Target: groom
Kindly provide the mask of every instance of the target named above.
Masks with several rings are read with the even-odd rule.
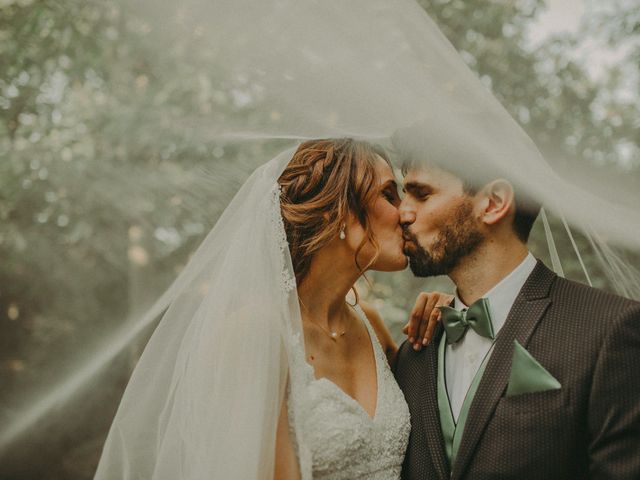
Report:
[[[473,186],[452,172],[435,166],[405,165],[404,187],[406,194],[400,208],[410,266],[416,276],[448,275],[456,286],[456,298],[450,307],[442,307],[442,318],[429,345],[424,349],[407,341],[401,346],[394,373],[410,407],[412,428],[402,475],[405,480],[440,479],[640,479],[640,304],[559,277],[529,253],[526,243],[538,210],[534,207],[526,207],[510,182],[498,178]]]

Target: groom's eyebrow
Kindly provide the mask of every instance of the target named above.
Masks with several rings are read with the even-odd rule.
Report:
[[[432,193],[433,189],[430,185],[424,183],[418,182],[408,182],[404,184],[404,188],[403,190],[409,193],[414,194],[424,195]]]

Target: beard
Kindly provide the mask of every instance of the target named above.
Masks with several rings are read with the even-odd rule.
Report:
[[[405,247],[405,253],[409,260],[409,266],[414,275],[418,277],[428,277],[449,274],[463,258],[475,251],[484,240],[484,236],[475,223],[472,214],[472,207],[469,202],[465,202],[458,206],[448,221],[442,225],[433,245],[429,250],[419,243],[418,239],[408,228],[404,228],[404,235],[410,239],[414,246],[410,248]]]

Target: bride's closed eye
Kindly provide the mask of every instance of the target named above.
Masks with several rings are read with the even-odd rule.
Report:
[[[391,187],[386,187],[388,188],[383,189],[382,194],[386,199],[388,202],[395,206],[399,205],[400,202],[400,198],[398,193],[396,189]]]

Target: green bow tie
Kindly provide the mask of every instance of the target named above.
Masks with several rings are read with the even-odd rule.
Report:
[[[459,311],[451,307],[445,306],[439,307],[442,313],[442,320],[447,336],[447,342],[450,344],[455,343],[462,339],[470,326],[479,335],[493,340],[495,337],[489,307],[489,302],[487,298],[482,298],[472,304],[469,308]]]

